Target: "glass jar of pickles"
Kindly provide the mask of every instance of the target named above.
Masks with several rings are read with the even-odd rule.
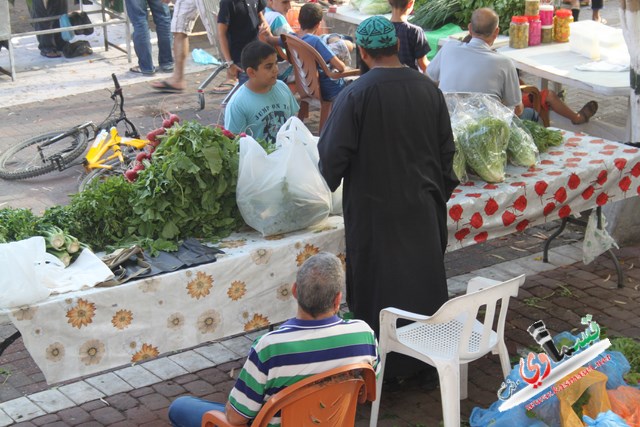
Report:
[[[568,42],[570,35],[570,25],[573,21],[572,11],[568,9],[558,9],[555,14],[553,27],[554,39],[555,42]]]
[[[541,42],[541,22],[539,16],[527,16],[529,24],[529,28],[528,43],[529,46],[538,46]]]
[[[525,8],[524,15],[527,16],[534,16],[539,15],[540,0],[525,0]]]
[[[542,26],[546,26],[553,25],[553,22],[554,8],[553,4],[548,4],[544,3],[546,4],[541,4],[539,9],[540,9],[539,13]]]
[[[541,43],[551,43],[553,40],[553,25],[548,25],[550,26],[541,26]]]
[[[513,16],[510,24],[509,33],[509,46],[516,49],[525,48],[528,46],[529,38],[529,24],[528,20],[526,16]]]

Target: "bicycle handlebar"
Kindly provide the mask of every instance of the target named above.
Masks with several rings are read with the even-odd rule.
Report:
[[[120,90],[121,87],[120,86],[116,76],[115,73],[112,73],[111,77],[112,77],[114,83],[115,89],[116,91]]]

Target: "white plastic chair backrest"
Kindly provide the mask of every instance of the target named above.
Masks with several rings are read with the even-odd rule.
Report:
[[[490,341],[496,314],[497,301],[501,301],[497,325],[495,331],[499,337],[503,335],[509,298],[517,296],[519,287],[524,283],[525,275],[522,275],[503,282],[498,282],[488,279],[480,278],[469,285],[473,288],[483,287],[481,289],[472,291],[448,301],[432,316],[425,322],[432,324],[443,324],[451,322],[455,319],[463,323],[463,328],[458,345],[458,355],[461,360],[473,360],[485,354],[491,350]],[[484,306],[486,307],[482,324],[481,340],[476,348],[471,349],[471,336],[479,310]]]

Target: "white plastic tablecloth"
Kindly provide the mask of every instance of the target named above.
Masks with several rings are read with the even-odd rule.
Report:
[[[579,133],[565,131],[563,144],[542,154],[540,164],[531,168],[508,166],[505,182],[497,184],[488,184],[477,177],[457,188],[448,203],[449,251],[524,230],[531,226],[564,218],[598,206],[640,194],[640,149]]]

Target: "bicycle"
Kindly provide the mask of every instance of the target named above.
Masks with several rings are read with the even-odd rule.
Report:
[[[5,151],[0,157],[0,178],[11,180],[25,179],[40,176],[57,170],[62,171],[79,163],[73,161],[85,151],[90,139],[94,141],[82,163],[87,173],[80,185],[81,191],[90,182],[101,176],[108,174],[108,171],[115,171],[117,164],[124,166],[130,159],[130,153],[123,151],[123,146],[131,149],[139,150],[147,145],[150,141],[139,139],[140,135],[134,124],[128,119],[124,110],[124,96],[116,76],[111,74],[115,88],[110,97],[115,102],[112,110],[104,121],[99,125],[89,122],[64,130],[49,132],[31,138]],[[123,121],[125,125],[125,138],[120,136],[117,127]],[[114,114],[119,107],[119,114],[114,118]],[[106,156],[109,150],[113,152]]]

